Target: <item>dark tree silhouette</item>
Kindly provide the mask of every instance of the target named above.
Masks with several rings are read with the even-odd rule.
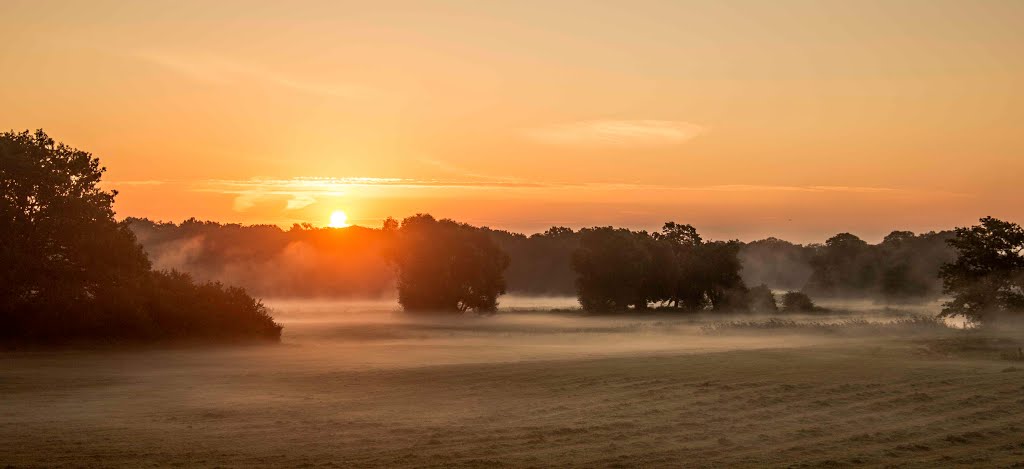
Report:
[[[749,308],[750,300],[747,289],[739,275],[740,265],[737,254],[741,245],[737,242],[704,242],[692,226],[668,222],[660,233],[634,232],[626,229],[607,227],[585,229],[580,231],[580,246],[573,255],[573,266],[577,274],[577,295],[582,307],[588,311],[600,312],[617,311],[628,309],[645,310],[653,303],[665,308],[694,311],[710,308],[716,310],[745,310]]]
[[[762,284],[749,289],[747,293],[747,301],[749,310],[758,313],[774,313],[779,310],[775,295],[768,286]]]
[[[736,241],[725,242],[717,241],[703,244],[699,249],[700,267],[698,276],[699,282],[712,309],[718,310],[745,309],[749,306],[746,298],[747,290],[739,274],[741,267],[738,255],[740,243]]]
[[[578,275],[577,282],[578,299],[585,311],[604,312],[623,310],[632,305],[646,307],[647,302],[643,289],[651,258],[644,245],[643,236],[626,229],[607,227],[581,229],[580,236],[580,246],[573,255],[573,266]]]
[[[765,284],[777,289],[796,290],[803,288],[812,274],[811,260],[816,247],[797,244],[771,237],[744,244],[740,251],[739,255],[743,268],[741,273],[745,283],[752,285]]]
[[[105,170],[91,154],[56,143],[41,130],[34,133],[0,133],[0,270],[0,307],[8,315],[21,314],[29,304],[39,306],[35,314],[50,314],[96,299],[103,299],[124,287],[137,286],[140,278],[149,268],[148,260],[141,249],[136,248],[135,239],[125,224],[115,222],[112,204],[116,193],[103,191],[96,186]]]
[[[872,245],[849,233],[842,233],[832,237],[824,245],[811,247],[814,253],[810,261],[812,273],[802,290],[817,296],[834,297],[873,297],[899,301],[932,297],[937,297],[941,292],[941,285],[936,275],[943,263],[952,261],[954,251],[944,242],[952,236],[951,232],[927,233],[920,235],[907,231],[893,231],[880,244]]]
[[[405,219],[397,230],[392,223],[384,226],[394,236],[390,256],[397,270],[399,302],[407,312],[494,312],[497,307],[497,297],[505,292],[504,270],[509,266],[509,258],[496,244],[485,230],[448,220],[436,220],[429,215],[420,214]]]
[[[295,224],[287,231],[273,225],[246,226],[188,219],[179,224],[129,218],[129,224],[150,256],[155,268],[175,269],[191,273],[197,281],[219,281],[244,287],[248,291],[261,296],[284,297],[381,297],[394,293],[394,273],[383,256],[387,239],[382,230],[356,226],[341,228],[318,228],[308,224]]]
[[[811,312],[816,310],[817,308],[811,299],[806,293],[791,291],[784,294],[782,300],[782,310],[786,312]]]
[[[380,297],[394,291],[395,273],[382,256],[391,242],[384,230],[354,226],[342,229],[317,228],[309,224],[294,225],[289,231],[267,225],[242,226],[190,219],[179,224],[129,218],[130,225],[157,268],[187,271],[200,281],[221,280],[262,296],[287,297]],[[942,286],[937,274],[940,266],[955,259],[954,250],[944,242],[954,235],[949,231],[916,235],[898,230],[877,245],[868,245],[855,256],[833,256],[824,244],[799,245],[772,238],[740,245],[738,256],[745,285],[765,284],[777,290],[806,291],[816,296],[867,297],[904,301],[940,296]],[[570,295],[577,294],[572,255],[580,245],[581,233],[560,226],[532,235],[482,228],[510,258],[510,266],[505,272],[508,293],[531,295]],[[692,226],[668,223],[662,231],[644,237],[644,246],[651,254],[653,264],[642,288],[654,306],[694,310],[708,308],[698,269],[699,251],[704,242]],[[843,280],[860,278],[858,272],[872,273],[861,283]],[[400,224],[392,219],[393,230]],[[734,291],[727,301],[733,304]]]
[[[105,339],[279,339],[281,327],[274,323],[263,306],[242,291],[217,284],[198,285],[179,273],[152,273],[147,257],[125,222],[116,222],[112,205],[116,193],[104,191],[98,185],[105,170],[90,153],[59,144],[41,131],[0,134],[0,339],[30,342]]]
[[[579,235],[569,228],[561,227],[552,227],[544,232],[528,236],[501,230],[492,230],[488,232],[502,250],[509,254],[511,262],[505,274],[509,292],[533,295],[572,295],[575,291],[575,274],[572,269],[571,255],[579,245]]]
[[[948,242],[958,253],[956,260],[942,267],[940,273],[946,293],[953,296],[944,306],[941,316],[962,316],[976,323],[980,323],[1013,315],[1020,315],[1024,310],[1024,230],[1019,225],[989,217],[981,218],[979,226],[955,228],[956,236]]]
[[[853,234],[847,233],[840,233],[828,239],[823,246],[819,248],[817,254],[811,261],[814,269],[805,289],[822,295],[837,296],[844,296],[849,291],[862,291],[870,285],[873,285],[877,274],[877,263],[872,259],[869,244]]]

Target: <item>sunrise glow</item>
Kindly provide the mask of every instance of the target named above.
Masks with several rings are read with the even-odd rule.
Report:
[[[149,0],[0,0],[0,364],[0,467],[470,467],[1017,467],[1024,455],[1024,126],[1024,0]]]
[[[149,2],[79,2],[56,0],[42,22],[37,2],[4,2],[0,16],[0,68],[6,71],[0,91],[0,129],[44,128],[64,142],[99,154],[109,169],[103,185],[118,190],[117,216],[180,221],[192,217],[249,224],[323,224],[339,204],[358,205],[361,223],[377,227],[385,218],[431,213],[469,223],[531,234],[559,225],[575,228],[612,225],[655,231],[665,220],[686,220],[714,238],[752,240],[771,236],[816,243],[843,229],[877,242],[895,226],[921,233],[971,223],[984,213],[1015,220],[1024,217],[1024,187],[1015,181],[1024,170],[1024,105],[1024,27],[1024,2],[891,2],[867,8],[859,2],[745,2],[733,7],[714,0],[617,2],[345,2],[310,0],[300,7],[262,0],[217,6],[197,0],[174,2],[178,16],[163,20],[164,8]]]
[[[338,210],[331,213],[328,226],[334,228],[342,228],[350,226],[347,222],[348,218],[345,212]]]

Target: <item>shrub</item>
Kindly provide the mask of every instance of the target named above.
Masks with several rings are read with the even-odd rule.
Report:
[[[775,296],[769,287],[762,284],[749,289],[747,296],[750,311],[758,313],[774,313],[778,311],[778,307]]]
[[[791,291],[784,294],[782,300],[782,310],[785,312],[811,312],[816,310],[817,308],[811,299],[806,293]]]

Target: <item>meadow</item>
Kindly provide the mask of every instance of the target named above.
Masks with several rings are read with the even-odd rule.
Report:
[[[1012,355],[1019,343],[1010,335],[974,333],[911,317],[905,309],[846,304],[848,311],[774,321],[759,317],[645,316],[588,317],[572,310],[572,299],[509,298],[501,315],[461,318],[413,318],[397,312],[391,302],[269,302],[285,331],[280,345],[204,347],[104,348],[3,352],[0,356],[0,465],[15,467],[278,466],[301,467],[446,467],[803,466],[1008,467],[1024,461],[1024,364]]]

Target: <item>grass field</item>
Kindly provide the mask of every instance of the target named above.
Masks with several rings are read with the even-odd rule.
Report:
[[[0,466],[27,467],[209,467],[287,466],[292,467],[503,467],[807,466],[1024,467],[1024,363],[1000,357],[1001,349],[1014,350],[1013,339],[983,342],[995,346],[965,347],[957,335],[930,331],[914,335],[836,335],[774,330],[770,333],[701,333],[699,321],[658,318],[603,319],[518,313],[459,321],[415,321],[378,311],[332,317],[328,308],[282,315],[286,337],[282,346],[121,350],[3,352],[0,359]]]

